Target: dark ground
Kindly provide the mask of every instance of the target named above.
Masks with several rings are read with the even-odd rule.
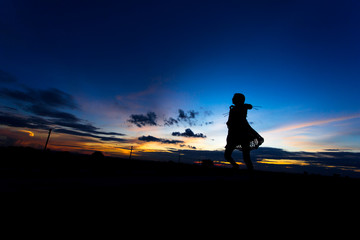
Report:
[[[254,193],[262,195],[268,195],[290,193],[299,195],[318,194],[322,192],[326,194],[352,194],[358,191],[360,184],[360,179],[355,179],[337,176],[327,176],[256,171],[252,175],[245,170],[238,170],[214,167],[208,167],[170,162],[145,161],[96,156],[83,155],[66,152],[41,151],[30,148],[10,147],[1,149],[0,174],[0,193],[52,193],[56,194],[85,193],[105,193],[119,195],[125,192],[134,191],[138,193],[145,192],[177,193],[181,192],[185,194],[190,192],[197,193],[201,192],[229,194]]]
[[[160,232],[166,227],[175,227],[176,231],[180,229],[196,229],[201,232],[199,222],[210,236],[213,226],[222,231],[230,231],[231,225],[240,231],[247,231],[239,226],[239,221],[256,228],[262,225],[261,229],[270,224],[277,225],[278,221],[291,226],[295,220],[307,226],[320,224],[318,218],[326,219],[335,222],[356,218],[359,211],[358,202],[360,179],[345,178],[338,176],[323,176],[319,175],[256,171],[251,175],[245,170],[239,170],[166,162],[146,161],[84,155],[65,152],[42,151],[29,148],[10,147],[1,149],[0,172],[0,201],[2,208],[2,217],[12,225],[17,226],[19,219],[27,224],[31,222],[43,229],[34,218],[41,215],[42,224],[54,227],[53,221],[64,219],[57,228],[70,221],[77,228],[79,222],[89,221],[95,226],[104,222],[113,224],[122,231],[128,229],[134,234],[143,234],[147,237],[148,233],[140,230],[138,226],[151,226],[151,231]],[[86,227],[86,232],[92,231]]]

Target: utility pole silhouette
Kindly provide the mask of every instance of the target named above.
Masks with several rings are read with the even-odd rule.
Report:
[[[133,146],[131,146],[130,157],[129,155],[129,160],[131,160],[132,156]]]
[[[46,151],[48,143],[51,133],[52,129],[49,129],[49,131],[46,143],[44,149],[44,151]]]

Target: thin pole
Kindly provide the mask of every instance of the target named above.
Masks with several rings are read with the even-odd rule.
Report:
[[[48,137],[44,148],[44,151],[46,151],[49,140],[51,133],[52,129],[49,129]]]
[[[132,156],[133,146],[131,146],[131,149],[129,158],[131,161]]]

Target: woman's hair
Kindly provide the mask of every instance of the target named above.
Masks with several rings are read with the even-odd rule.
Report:
[[[235,93],[232,99],[233,104],[244,104],[245,100],[245,96],[243,94],[239,93]]]

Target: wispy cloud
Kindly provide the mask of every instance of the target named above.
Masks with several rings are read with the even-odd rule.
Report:
[[[138,140],[146,142],[157,142],[165,144],[173,144],[184,143],[183,141],[177,140],[171,140],[167,139],[159,138],[153,136],[147,135],[149,136],[143,136],[138,138]]]
[[[360,118],[360,113],[352,115],[339,117],[313,121],[295,124],[283,126],[281,127],[266,131],[262,132],[267,134],[271,133],[274,133],[285,132],[299,129],[308,127],[324,125],[330,123],[337,122],[354,119],[356,118]]]
[[[269,145],[273,147],[278,147],[285,148],[289,150],[316,151],[321,151],[325,149],[339,148],[340,149],[350,148],[355,151],[359,150],[353,143],[339,139],[343,138],[344,131],[350,131],[349,129],[357,128],[354,125],[354,119],[360,118],[360,113],[349,115],[318,120],[286,125],[266,131],[262,132]]]
[[[120,94],[116,95],[116,103],[118,108],[126,112],[136,110],[136,111],[143,110],[148,110],[148,107],[151,106],[156,109],[158,105],[158,100],[167,95],[169,90],[163,84],[167,81],[160,78],[158,79],[152,79],[148,84],[138,86],[138,88],[131,92],[127,91]]]

